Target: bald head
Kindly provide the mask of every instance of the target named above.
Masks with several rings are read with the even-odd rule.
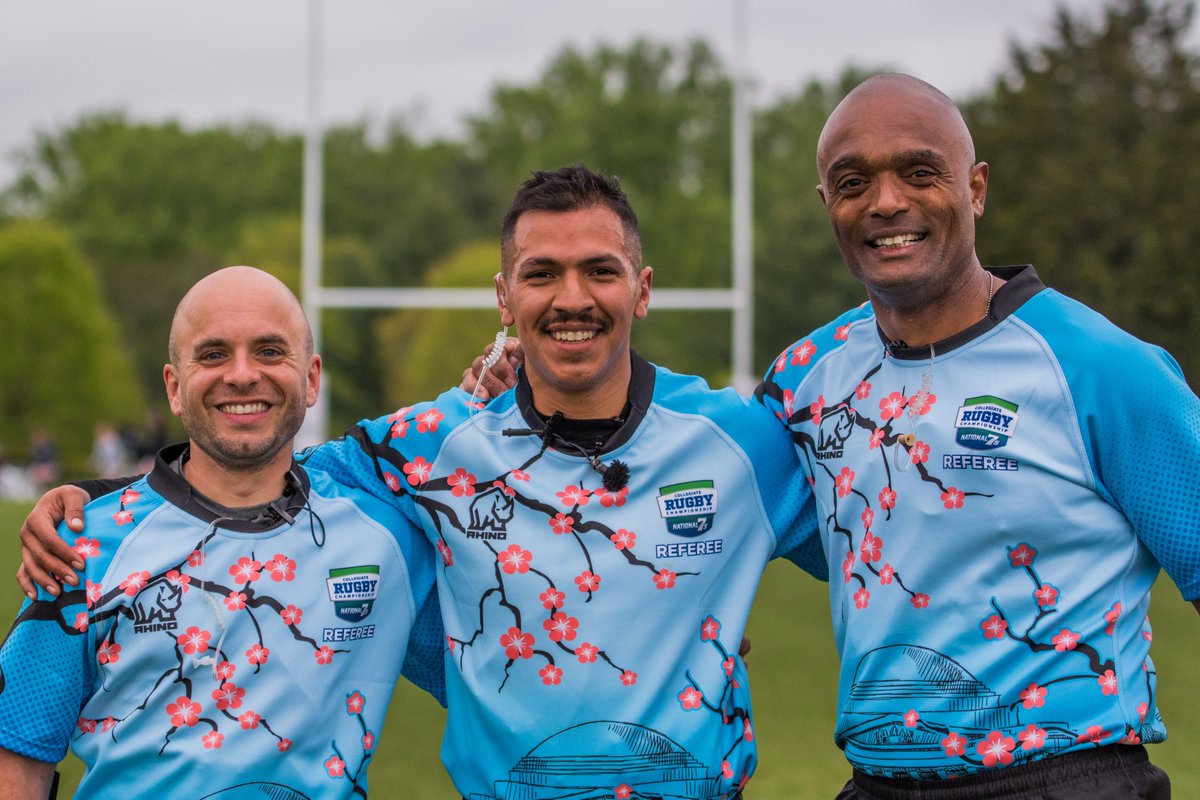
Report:
[[[833,111],[822,130],[817,149],[817,164],[823,187],[833,159],[843,157],[845,153],[835,152],[837,144],[849,135],[865,131],[875,131],[882,137],[894,135],[897,131],[928,138],[958,164],[971,165],[976,160],[972,138],[959,110],[951,99],[931,84],[909,75],[894,73],[885,73],[866,79],[851,91]]]
[[[306,357],[313,355],[313,340],[311,328],[299,302],[290,289],[277,278],[257,268],[246,266],[231,266],[213,272],[201,279],[186,293],[177,306],[172,322],[169,339],[169,357],[172,364],[179,366],[181,354],[181,338],[185,332],[195,327],[196,322],[211,313],[214,308],[227,307],[231,304],[247,304],[271,309],[271,313],[286,317],[278,321],[289,327],[298,326],[303,337]]]

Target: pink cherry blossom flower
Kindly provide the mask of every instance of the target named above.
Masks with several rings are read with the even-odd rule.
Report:
[[[436,432],[440,421],[444,419],[444,414],[434,407],[416,416],[418,433],[425,433]]]
[[[443,539],[439,539],[436,544],[436,548],[440,555],[445,567],[453,567],[453,556],[452,551],[448,544]]]
[[[203,747],[207,749],[218,749],[222,746],[224,735],[217,731],[210,731],[202,736]]]
[[[1036,550],[1027,544],[1021,543],[1017,547],[1009,549],[1009,556],[1011,565],[1015,568],[1023,568],[1031,565],[1037,553]]]
[[[870,598],[870,592],[863,587],[860,587],[855,593],[853,597],[856,608],[860,609],[864,609],[868,607]]]
[[[248,662],[255,665],[266,664],[270,653],[269,649],[260,644],[255,644],[245,652]]]
[[[231,682],[225,682],[211,692],[212,698],[216,701],[216,705],[219,710],[236,709],[241,705],[246,691]]]
[[[568,485],[561,491],[556,493],[556,495],[564,506],[581,506],[586,505],[589,501],[591,493],[587,490],[580,486]]]
[[[1007,629],[1007,621],[998,615],[994,614],[983,621],[980,626],[983,630],[986,638],[991,639],[1000,640],[1005,637]]]
[[[864,536],[859,548],[861,561],[865,564],[869,564],[880,559],[882,555],[882,549],[883,543],[881,538],[867,532]]]
[[[1127,728],[1125,735],[1122,738],[1119,743],[1125,745],[1137,745],[1141,744],[1141,738],[1133,728]]]
[[[868,443],[869,449],[876,449],[881,446],[885,431],[879,427],[874,430],[869,438]]]
[[[1017,738],[1022,742],[1021,746],[1023,750],[1028,751],[1041,748],[1044,744],[1046,736],[1046,731],[1033,724],[1029,724],[1024,730],[1019,733]]]
[[[79,718],[76,724],[77,728],[82,732],[80,733],[89,734],[94,733],[96,729],[96,721],[94,720],[83,718]]]
[[[917,609],[928,608],[930,601],[930,597],[926,593],[916,593],[910,598],[910,602],[913,607]]]
[[[976,750],[983,758],[984,765],[988,767],[999,765],[1005,766],[1011,764],[1013,760],[1012,751],[1016,746],[1016,741],[999,731],[992,731],[985,740],[979,742],[976,746]]]
[[[549,519],[548,522],[554,533],[559,535],[571,533],[573,529],[574,521],[574,517],[561,513],[556,513],[554,517]]]
[[[820,425],[823,410],[825,403],[825,399],[823,395],[819,395],[817,399],[809,405],[809,409],[812,419],[812,423],[815,425]]]
[[[894,578],[894,568],[889,564],[885,564],[879,571],[879,577],[881,585],[886,585],[891,584]]]
[[[184,653],[189,655],[198,653],[202,653],[208,650],[211,635],[208,631],[202,630],[195,626],[191,626],[187,628],[186,632],[176,637],[178,645],[182,648]]]
[[[910,412],[919,415],[925,415],[931,410],[937,399],[934,394],[917,393],[908,399],[908,408]]]
[[[101,584],[93,582],[89,580],[85,580],[85,591],[87,602],[89,608],[101,599],[103,592]]]
[[[630,550],[635,546],[637,537],[635,533],[620,527],[616,532],[612,538],[612,543],[617,550]]]
[[[204,556],[202,552],[198,550],[194,550],[188,555],[187,560],[188,565],[194,567],[200,567],[204,562]]]
[[[265,568],[268,572],[272,580],[278,582],[289,582],[293,580],[296,567],[296,562],[290,558],[282,554],[275,554],[272,560],[265,564]]]
[[[141,498],[141,493],[133,488],[127,488],[120,496],[119,501],[122,506],[128,506],[136,503]]]
[[[870,530],[873,524],[875,515],[874,511],[870,507],[866,507],[860,516],[864,529],[868,531]]]
[[[897,501],[897,493],[889,487],[884,487],[880,492],[878,498],[880,507],[886,510],[894,508]]]
[[[290,749],[293,741],[287,738],[282,738],[276,745],[279,752],[286,752]]]
[[[81,632],[87,632],[89,625],[89,621],[87,612],[77,612],[73,628]]]
[[[575,648],[574,652],[580,663],[594,663],[598,655],[598,649],[595,645],[585,642]]]
[[[1105,621],[1108,623],[1105,630],[1106,635],[1112,636],[1114,632],[1117,620],[1120,618],[1122,607],[1120,602],[1116,602],[1104,616]]]
[[[1107,696],[1118,694],[1117,678],[1112,669],[1107,669],[1102,675],[1098,677],[1097,681],[1103,694]]]
[[[325,665],[330,664],[334,656],[334,652],[329,646],[322,646],[313,653],[316,662],[320,665]]]
[[[118,721],[111,716],[107,716],[101,723],[101,732],[110,732],[116,725]]]
[[[855,472],[848,467],[843,467],[835,479],[835,483],[838,495],[841,497],[846,497],[853,491],[853,487],[855,476]]]
[[[228,661],[220,661],[216,667],[216,673],[217,677],[223,680],[228,680],[232,678],[236,671],[236,666],[232,663]]]
[[[560,684],[563,673],[562,669],[552,664],[547,664],[537,673],[545,685],[556,685]]]
[[[361,738],[361,741],[364,752],[371,752],[376,742],[376,737],[374,733],[368,730]]]
[[[548,631],[549,638],[555,642],[570,641],[576,638],[579,621],[563,612],[556,612],[551,617],[543,622],[543,628]]]
[[[910,450],[910,461],[914,464],[926,463],[929,457],[930,451],[929,445],[920,440],[915,441]]]
[[[948,487],[946,491],[941,494],[940,498],[945,508],[949,509],[962,508],[965,496],[963,492],[954,487]]]
[[[323,763],[329,777],[338,778],[343,777],[345,770],[345,762],[336,755],[332,755]]]
[[[1019,695],[1023,705],[1027,709],[1038,708],[1043,707],[1047,694],[1046,688],[1034,682],[1029,684]]]
[[[881,416],[884,420],[894,419],[899,417],[907,403],[907,398],[900,392],[894,391],[880,400],[879,404]]]
[[[794,404],[795,400],[794,393],[790,390],[785,389],[782,394],[783,410],[784,415],[788,418],[790,418],[794,411]]]
[[[514,480],[529,481],[530,477],[528,473],[519,469],[513,469],[509,473]]]
[[[868,381],[862,381],[855,387],[855,395],[857,399],[864,400],[868,398],[870,394],[872,386]]]
[[[565,594],[552,587],[545,589],[538,597],[544,608],[551,609],[562,608],[565,598]]]
[[[432,466],[427,460],[422,457],[418,456],[411,461],[403,465],[402,470],[406,476],[407,482],[412,486],[418,486],[427,482],[431,473]]]
[[[245,583],[255,582],[260,578],[262,566],[259,561],[246,557],[240,557],[237,562],[229,567],[228,571],[237,581]]]
[[[844,581],[848,583],[852,579],[853,570],[856,560],[854,553],[852,551],[848,551],[843,561],[842,565]]]
[[[352,715],[358,715],[362,713],[365,706],[365,699],[360,692],[354,691],[346,698],[346,709],[348,714]]]
[[[626,486],[615,492],[611,492],[603,487],[598,487],[593,491],[593,495],[597,497],[602,507],[607,508],[624,506],[627,500],[630,487]]]
[[[734,774],[731,763],[727,760],[722,760],[721,769],[721,775],[724,780],[731,780]]]
[[[670,589],[675,586],[677,575],[674,571],[663,567],[659,572],[654,575],[654,582],[657,589],[662,590]]]
[[[849,332],[851,328],[851,324],[845,324],[837,327],[834,336],[835,339],[841,341],[848,339]]]
[[[614,800],[629,800],[632,796],[632,789],[627,783],[622,783],[614,788]]]
[[[689,686],[679,693],[678,699],[683,709],[687,711],[692,711],[701,707],[703,699],[703,695],[700,691],[693,687]]]
[[[166,713],[170,716],[172,725],[177,728],[194,726],[198,722],[201,706],[186,696],[179,696],[173,703],[169,703],[166,707]]]
[[[150,576],[149,572],[144,570],[131,573],[119,585],[125,594],[132,597],[138,594],[145,586],[149,580]]]
[[[188,575],[181,573],[177,570],[170,570],[164,575],[168,582],[177,587],[184,593],[188,591],[191,579]]]
[[[602,578],[589,570],[585,570],[580,575],[575,578],[575,582],[580,592],[594,592],[598,590]]]
[[[242,729],[248,730],[257,728],[261,720],[261,716],[253,711],[247,711],[238,716],[238,721]]]
[[[1085,733],[1079,735],[1076,740],[1077,743],[1083,743],[1087,742],[1099,744],[1105,739],[1111,736],[1111,731],[1104,729],[1098,725],[1090,725]]]
[[[622,672],[620,679],[623,685],[628,686],[636,685],[637,681],[637,673],[630,670],[626,670]]]
[[[497,561],[500,565],[503,572],[510,574],[518,573],[523,574],[529,572],[532,553],[516,544],[512,544],[497,556]]]
[[[920,719],[919,713],[914,709],[910,709],[904,716],[905,727],[916,727]]]
[[[1064,652],[1074,650],[1082,635],[1064,628],[1057,634],[1051,638],[1057,652]]]
[[[133,522],[133,516],[131,512],[127,510],[121,510],[111,516],[112,518],[118,526],[123,526],[132,522]]]
[[[457,467],[455,472],[447,477],[448,484],[452,487],[451,491],[453,496],[460,497],[469,497],[475,495],[476,476],[461,467]]]
[[[945,753],[949,757],[961,756],[965,753],[966,739],[956,732],[951,732],[940,741]]]
[[[725,659],[722,663],[722,668],[727,678],[728,677],[732,676],[735,666],[735,659],[731,656]]]
[[[100,548],[98,540],[84,536],[76,537],[73,550],[85,561],[89,558],[99,554]]]
[[[395,493],[399,491],[400,487],[400,481],[397,475],[389,471],[384,471],[383,476],[384,481],[389,490]]]
[[[1056,605],[1059,593],[1057,588],[1049,584],[1043,584],[1034,592],[1034,596],[1039,607],[1051,607]]]
[[[290,626],[295,625],[299,625],[302,619],[303,614],[303,610],[290,603],[286,608],[280,611],[280,615],[285,624]]]
[[[243,592],[233,591],[228,594],[224,599],[224,603],[230,611],[236,611],[244,609],[246,605],[247,596]]]
[[[709,614],[701,625],[700,634],[701,641],[712,641],[718,638],[721,626],[719,621]]]
[[[509,628],[507,632],[500,636],[500,645],[505,648],[506,655],[509,659],[530,658],[533,652],[534,637],[514,626]]]
[[[792,365],[797,365],[804,366],[808,364],[811,358],[815,353],[816,349],[811,340],[806,340],[795,348],[792,353],[791,360]]]

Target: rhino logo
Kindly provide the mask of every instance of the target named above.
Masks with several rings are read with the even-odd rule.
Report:
[[[818,459],[838,458],[842,457],[844,443],[851,436],[856,418],[856,413],[850,406],[843,404],[821,418],[818,431],[816,455]]]
[[[146,587],[137,597],[133,604],[134,620],[134,632],[138,633],[176,630],[176,615],[182,603],[182,588],[168,581],[161,579]]]
[[[467,532],[468,538],[503,540],[507,538],[506,524],[514,517],[515,501],[506,491],[504,486],[493,486],[476,496],[469,509],[470,520]]]

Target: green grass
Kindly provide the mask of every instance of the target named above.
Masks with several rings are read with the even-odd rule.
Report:
[[[832,741],[837,669],[828,616],[826,588],[786,563],[769,567],[749,625],[753,648],[748,659],[756,704],[754,709],[762,762],[749,790],[753,800],[819,800],[833,798],[849,775],[849,768]],[[1200,744],[1200,705],[1192,705],[1188,698],[1197,688],[1196,645],[1199,620],[1193,606],[1182,601],[1174,587],[1164,578],[1155,592],[1153,654],[1160,676],[1161,706],[1171,735],[1167,743],[1150,748],[1153,759],[1171,773],[1175,798],[1200,797],[1200,768],[1194,753]],[[379,797],[403,797],[407,800],[443,800],[457,797],[439,762],[439,747],[445,712],[426,696],[402,682],[395,696],[370,774],[372,794]],[[0,503],[0,530],[10,532],[9,545],[0,551],[0,582],[14,574],[20,557],[15,535],[26,507]],[[22,598],[14,582],[0,592],[0,616],[11,620]],[[59,797],[68,798],[82,770],[73,758],[62,766],[65,786]]]

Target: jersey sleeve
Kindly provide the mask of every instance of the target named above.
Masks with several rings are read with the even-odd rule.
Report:
[[[70,739],[95,679],[94,647],[88,634],[89,623],[84,590],[76,589],[55,597],[42,592],[36,600],[24,602],[11,629],[0,648],[0,747],[23,756],[45,762],[58,763],[66,754]],[[59,531],[75,536],[64,528]]]
[[[446,702],[445,660],[447,649],[436,585],[429,592],[425,601],[418,610],[410,635],[405,661],[402,667],[402,675],[417,687],[429,693],[445,708]]]
[[[1200,492],[1195,491],[1200,482],[1200,400],[1189,388],[1176,361],[1162,349],[1134,339],[1088,309],[1083,323],[1073,329],[1053,329],[1048,339],[1063,372],[1075,409],[1083,446],[1095,477],[1098,492],[1123,512],[1137,535],[1189,601],[1200,598]],[[1057,307],[1046,301],[1033,310],[1048,316]]]

